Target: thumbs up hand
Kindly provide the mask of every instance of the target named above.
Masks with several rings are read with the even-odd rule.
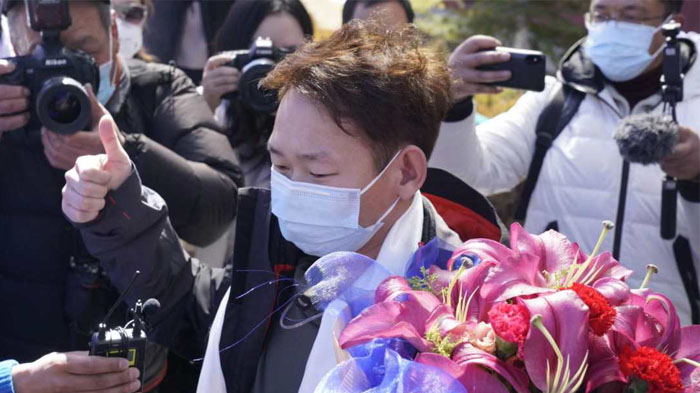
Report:
[[[99,122],[98,132],[105,154],[91,155],[78,157],[73,168],[66,172],[66,184],[63,189],[62,211],[72,221],[76,223],[84,223],[94,220],[105,205],[106,194],[111,190],[115,190],[121,186],[131,174],[131,162],[126,152],[119,141],[115,123],[109,114],[104,114]]]

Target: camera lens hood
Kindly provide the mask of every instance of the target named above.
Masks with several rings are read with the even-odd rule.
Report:
[[[271,113],[277,109],[277,96],[275,92],[270,90],[265,89],[259,86],[260,81],[273,69],[276,63],[273,59],[267,58],[259,58],[250,62],[243,67],[239,85],[240,100],[256,112]]]
[[[91,120],[91,103],[87,92],[83,86],[76,80],[65,76],[57,76],[46,80],[42,85],[36,100],[36,112],[39,119],[43,126],[52,131],[61,134],[71,134],[81,130],[85,130]]]

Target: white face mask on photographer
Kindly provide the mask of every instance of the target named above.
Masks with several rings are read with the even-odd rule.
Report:
[[[379,230],[383,225],[383,221],[394,208],[401,198],[397,198],[374,224],[367,227],[360,226],[359,221],[361,196],[379,180],[400,153],[400,150],[381,172],[366,186],[362,189],[342,188],[292,181],[272,168],[271,173],[271,211],[278,219],[281,232],[285,239],[293,243],[307,255],[320,256],[339,251],[356,251],[366,244]]]
[[[143,46],[143,25],[129,22],[119,18],[116,18],[119,35],[119,54],[125,59],[129,59],[135,56]]]
[[[584,49],[587,56],[601,71],[608,80],[618,82],[631,80],[641,74],[649,65],[663,50],[663,45],[652,55],[648,53],[654,36],[668,19],[667,17],[660,26],[656,27],[635,23],[616,21],[609,21],[594,23],[586,20],[586,27],[588,31],[588,36],[584,44]]]
[[[109,61],[99,66],[99,73],[100,77],[99,86],[97,97],[98,101],[105,106],[114,93],[115,89],[115,84],[116,68],[114,67],[112,34],[109,34]]]

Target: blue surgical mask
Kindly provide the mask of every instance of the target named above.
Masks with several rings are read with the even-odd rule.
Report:
[[[280,229],[284,238],[291,242],[308,255],[320,256],[339,251],[355,252],[366,244],[381,228],[384,220],[393,210],[399,201],[398,197],[374,224],[367,227],[360,226],[359,221],[361,195],[365,193],[378,181],[400,153],[399,151],[379,175],[362,189],[342,188],[292,181],[272,168],[271,179],[271,211],[278,219]]]
[[[98,101],[105,106],[114,93],[115,89],[114,73],[113,66],[112,39],[111,34],[109,38],[110,42],[110,60],[107,62],[99,66],[99,72],[100,76],[99,87],[97,97]]]
[[[657,27],[634,23],[615,21],[608,21],[599,23],[586,23],[588,36],[584,44],[584,49],[587,56],[601,71],[607,79],[617,82],[630,80],[640,75],[659,54],[662,50],[663,46],[652,55],[648,52],[654,36],[661,26]]]

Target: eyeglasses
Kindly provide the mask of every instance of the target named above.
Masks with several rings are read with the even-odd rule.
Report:
[[[592,12],[587,12],[585,15],[586,22],[594,24],[607,22],[612,21],[616,21],[628,23],[641,24],[646,24],[653,21],[662,19],[666,17],[666,15],[661,15],[646,17],[639,17],[628,15],[621,14],[623,15],[614,16],[602,14],[596,10]]]
[[[116,4],[114,7],[115,11],[120,17],[122,19],[128,22],[136,24],[140,24],[144,19],[147,14],[147,9],[145,5],[131,3],[117,6]]]

